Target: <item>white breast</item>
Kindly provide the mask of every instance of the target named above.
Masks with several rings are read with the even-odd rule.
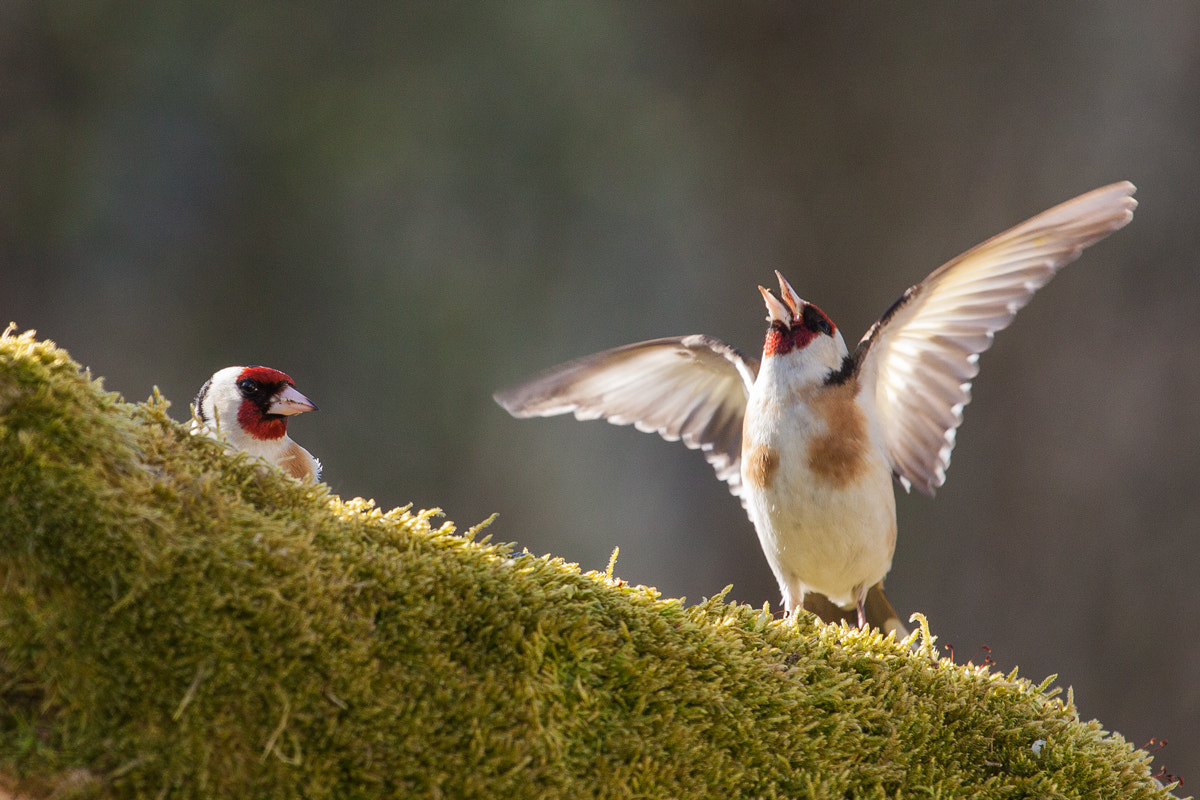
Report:
[[[772,391],[770,375],[763,375],[751,393],[743,433],[742,469],[748,512],[755,525],[763,550],[783,591],[785,606],[789,611],[801,603],[805,591],[818,591],[842,607],[853,607],[856,593],[881,580],[890,568],[895,543],[895,506],[890,471],[870,425],[853,399],[857,385],[794,392],[785,398]]]

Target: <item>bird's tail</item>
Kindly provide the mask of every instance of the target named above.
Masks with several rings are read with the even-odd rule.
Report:
[[[897,640],[905,638],[909,632],[883,591],[883,585],[881,581],[869,589],[865,602],[866,621],[869,625],[878,629],[884,634],[895,632]],[[852,626],[857,625],[857,613],[855,609],[843,609],[829,601],[824,595],[814,592],[806,592],[802,607],[827,623],[845,621]]]

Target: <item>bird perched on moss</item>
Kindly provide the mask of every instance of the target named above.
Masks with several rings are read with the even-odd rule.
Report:
[[[760,285],[769,320],[761,364],[721,341],[698,335],[661,339],[624,346],[558,366],[527,383],[497,394],[496,401],[516,417],[548,416],[571,412],[579,419],[604,418],[616,424],[630,424],[700,450],[745,507],[782,592],[785,611],[791,615],[814,592],[856,615],[860,626],[894,627],[899,620],[868,619],[870,605],[895,616],[879,585],[891,566],[897,533],[893,478],[906,490],[914,486],[930,496],[943,482],[980,355],[1040,287],[1087,247],[1128,223],[1136,206],[1133,184],[1121,182],[1084,194],[1032,218],[953,259],[907,291],[875,322],[851,354],[837,326],[816,306],[801,299],[779,272],[779,298]]]
[[[219,370],[201,387],[194,401],[193,434],[205,434],[224,441],[233,447],[264,459],[296,478],[319,481],[322,468],[319,460],[287,435],[288,417],[308,411],[317,410],[317,406],[295,388],[293,380],[281,371],[264,366],[234,367]]]

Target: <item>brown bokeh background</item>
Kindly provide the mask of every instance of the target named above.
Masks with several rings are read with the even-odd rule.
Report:
[[[732,599],[777,607],[778,593],[744,513],[697,454],[629,429],[564,420],[515,421],[491,402],[491,391],[565,359],[644,338],[703,332],[756,351],[766,323],[756,287],[779,269],[855,340],[904,288],[958,252],[1064,199],[1122,178],[1140,187],[1134,223],[1089,251],[1038,295],[984,358],[946,485],[936,499],[900,497],[900,543],[887,589],[901,612],[922,611],[962,660],[991,654],[1000,667],[1073,687],[1080,711],[1135,740],[1170,739],[1158,763],[1200,782],[1200,554],[1200,6],[1188,3],[819,5],[716,3],[436,3],[50,2],[0,1],[0,314],[59,342],[131,400],[161,387],[183,420],[192,393],[219,366],[259,362],[287,370],[323,410],[294,421],[293,435],[323,459],[332,490],[392,505],[439,506],[465,527],[499,511],[494,537],[601,569],[619,545],[618,575],[695,601],[733,583]]]

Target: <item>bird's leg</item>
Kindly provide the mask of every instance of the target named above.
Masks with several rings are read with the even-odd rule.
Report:
[[[796,597],[787,587],[783,587],[783,602],[784,618],[794,623],[797,619],[799,610],[803,607],[804,601],[804,589],[799,589]]]
[[[864,587],[855,590],[856,605],[858,626],[861,629],[866,629],[868,626],[865,606],[868,590]]]

